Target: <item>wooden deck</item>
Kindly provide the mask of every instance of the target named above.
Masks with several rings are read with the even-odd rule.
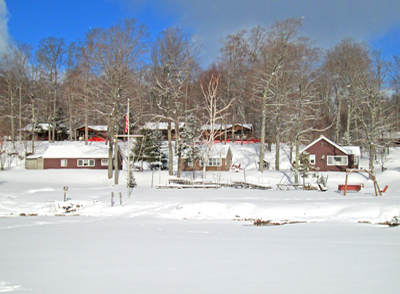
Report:
[[[226,182],[217,182],[197,180],[194,181],[190,179],[186,178],[170,178],[167,185],[157,185],[156,188],[159,189],[168,189],[166,188],[175,189],[217,189],[223,187],[237,188],[252,189],[256,189],[263,190],[272,189],[271,185],[267,185],[258,183],[251,183],[242,181]]]
[[[276,184],[277,186],[277,190],[291,190],[289,189],[294,188],[296,190],[300,189],[304,189],[304,186],[301,184]]]

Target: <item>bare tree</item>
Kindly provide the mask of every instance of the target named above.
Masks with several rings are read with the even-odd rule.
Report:
[[[41,94],[40,90],[43,86],[42,72],[40,69],[37,58],[33,54],[29,54],[29,61],[26,70],[27,84],[25,88],[26,95],[29,97],[30,105],[30,110],[31,116],[30,114],[31,130],[31,153],[34,154],[35,131],[37,126],[37,114],[38,102],[43,102],[40,98]]]
[[[215,126],[217,122],[221,120],[223,113],[232,105],[232,101],[227,105],[222,108],[219,107],[221,101],[221,97],[219,91],[220,74],[215,74],[211,72],[211,76],[206,80],[201,83],[201,87],[204,98],[204,106],[208,119],[207,124],[210,126],[209,135],[206,142],[206,149],[203,158],[203,180],[206,176],[206,170],[208,163],[209,155],[211,151],[212,146],[215,139],[216,130]]]
[[[261,113],[262,117],[261,128],[261,144],[259,162],[259,171],[263,173],[263,167],[265,148],[264,144],[266,129],[268,104],[277,106],[275,114],[279,118],[281,114],[280,109],[285,103],[281,98],[286,98],[288,93],[282,92],[278,94],[277,89],[283,89],[279,84],[286,85],[286,80],[285,67],[290,66],[290,60],[288,57],[289,48],[294,41],[301,26],[301,20],[293,18],[282,21],[277,21],[270,29],[268,33],[268,40],[264,45],[262,51],[262,60],[254,67],[255,73],[255,89],[261,100]]]
[[[60,78],[61,69],[63,65],[63,60],[65,53],[65,43],[64,39],[60,38],[49,37],[41,40],[38,48],[36,52],[39,60],[45,71],[47,77],[49,81],[49,92],[51,96],[49,97],[52,103],[51,110],[52,108],[52,113],[48,121],[49,127],[51,121],[52,127],[52,131],[50,136],[50,127],[49,130],[49,140],[54,142],[56,134],[56,121],[57,101]]]
[[[370,59],[368,46],[364,43],[356,43],[352,38],[346,38],[332,49],[328,51],[325,60],[323,67],[329,74],[333,90],[333,98],[336,102],[336,112],[335,138],[337,142],[342,142],[349,146],[352,142],[356,142],[358,138],[357,115],[359,105],[360,105],[358,89],[362,78],[367,72],[371,62]],[[345,120],[342,124],[342,116]]]
[[[126,108],[121,105],[126,105],[127,101],[131,94],[132,82],[132,72],[138,69],[141,62],[146,51],[147,29],[144,25],[139,25],[135,19],[125,19],[112,26],[108,29],[94,29],[90,31],[87,37],[93,45],[93,49],[94,69],[97,76],[96,84],[99,96],[96,99],[95,107],[96,111],[108,119],[109,149],[110,156],[115,148],[116,155],[116,141],[112,136],[118,133],[118,126],[117,119],[122,122]],[[112,178],[112,164],[109,160],[109,178]],[[117,181],[117,176],[114,180]]]
[[[175,126],[176,150],[179,150],[180,137],[179,132],[179,123],[185,114],[188,82],[197,66],[198,45],[193,41],[189,35],[185,34],[182,30],[175,27],[169,27],[161,33],[152,49],[152,72],[154,84],[153,88],[157,101],[157,106],[159,111],[158,118],[167,121],[168,125],[169,172],[173,176],[173,159],[172,136],[172,122]],[[180,177],[180,166],[178,163],[178,169],[177,176]]]
[[[246,38],[247,32],[243,30],[234,35],[229,35],[222,40],[223,47],[221,49],[222,54],[219,61],[219,65],[222,71],[222,78],[223,76],[221,87],[224,91],[224,101],[227,105],[230,101],[236,101],[231,105],[231,109],[237,111],[231,111],[231,121],[232,125],[239,121],[242,125],[242,133],[243,131],[243,124],[247,122],[245,116],[246,102],[245,96],[248,81],[247,76],[249,72],[248,59],[249,52],[248,47],[248,43]],[[231,141],[235,140],[234,128],[232,128]],[[243,144],[243,135],[241,137],[242,142]],[[226,133],[225,135],[225,141],[226,139]]]
[[[382,59],[380,52],[373,52],[373,56],[371,69],[367,75],[363,76],[360,85],[359,93],[361,93],[361,102],[359,119],[364,130],[365,138],[365,143],[369,148],[369,169],[373,171],[374,165],[374,160],[376,156],[376,147],[380,145],[380,135],[390,129],[390,127],[393,123],[389,110],[386,106],[387,100],[385,97],[385,84],[389,69],[389,64]]]
[[[1,74],[2,81],[5,87],[2,92],[3,93],[2,98],[3,103],[2,107],[5,111],[3,112],[5,117],[9,118],[11,135],[11,141],[14,147],[15,145],[15,106],[17,83],[15,66],[10,48],[2,55],[3,63],[3,68],[0,74]]]
[[[318,85],[317,64],[320,58],[320,50],[314,46],[313,42],[308,39],[303,37],[299,41],[293,49],[294,60],[292,70],[294,91],[289,103],[290,107],[289,117],[290,117],[291,130],[294,136],[295,154],[296,155],[295,166],[296,173],[295,178],[296,183],[298,183],[298,172],[300,165],[300,145],[302,136],[312,133],[314,131],[322,131],[317,128],[319,122],[323,119],[325,114],[322,110],[324,99],[320,99],[317,91]]]

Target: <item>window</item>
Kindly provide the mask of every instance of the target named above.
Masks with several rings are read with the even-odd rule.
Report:
[[[188,166],[192,167],[193,165],[193,160],[189,159],[188,158],[187,164],[188,162]]]
[[[210,158],[209,157],[207,166],[221,166],[222,164],[222,162],[221,158]],[[203,160],[200,160],[200,166],[203,166]]]
[[[101,166],[108,166],[108,159],[101,159]]]
[[[61,167],[67,167],[68,160],[66,159],[61,159]]]
[[[354,165],[358,165],[359,163],[359,157],[358,156],[354,156]]]
[[[327,156],[327,165],[331,165],[346,166],[348,165],[348,157],[346,156]]]
[[[309,155],[309,160],[310,164],[315,165],[316,162],[315,158],[316,160],[316,156],[312,154]]]
[[[93,159],[78,159],[78,167],[89,167],[87,166],[91,167],[95,166],[95,160]]]

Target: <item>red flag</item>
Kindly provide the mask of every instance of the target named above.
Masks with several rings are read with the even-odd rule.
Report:
[[[125,133],[128,133],[129,121],[129,106],[128,106],[125,119]]]

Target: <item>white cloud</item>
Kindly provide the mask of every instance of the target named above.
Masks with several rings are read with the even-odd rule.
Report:
[[[242,29],[249,29],[258,25],[269,27],[276,20],[305,16],[304,23],[301,33],[316,41],[318,46],[329,48],[337,44],[343,37],[352,37],[358,41],[369,41],[383,36],[392,29],[400,24],[400,0],[334,0],[214,0],[203,0],[199,1],[185,0],[149,0],[153,7],[164,14],[173,15],[178,19],[178,25],[184,28],[190,28],[201,37],[204,43],[204,53],[203,60],[206,65],[218,55],[220,45],[219,40],[229,34],[234,34]],[[119,0],[133,4],[136,9],[142,9],[132,0]]]
[[[4,49],[7,45],[9,41],[8,26],[7,27],[8,17],[7,9],[6,5],[5,0],[0,0],[0,52],[4,50]]]

